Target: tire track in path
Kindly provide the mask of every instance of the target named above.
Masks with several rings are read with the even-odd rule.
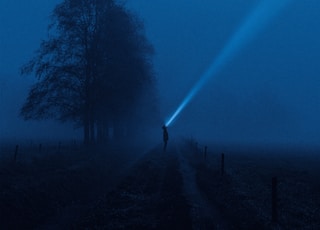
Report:
[[[196,174],[195,170],[189,163],[186,155],[182,153],[180,147],[181,143],[175,145],[175,151],[177,154],[180,164],[179,169],[183,180],[183,184],[184,194],[189,204],[190,208],[190,214],[192,221],[192,229],[198,230],[213,229],[228,229],[228,227],[224,220],[221,217],[218,211],[215,207],[211,206],[207,199],[198,187],[195,174]]]
[[[148,229],[182,229],[187,230],[192,229],[189,208],[187,201],[183,193],[183,181],[179,169],[179,163],[176,152],[171,150],[164,153],[161,148],[157,148],[143,157],[128,171],[128,174],[114,190],[108,193],[94,205],[90,211],[85,215],[82,220],[74,225],[74,229]]]

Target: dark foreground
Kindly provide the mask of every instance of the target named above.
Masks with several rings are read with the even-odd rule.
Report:
[[[14,163],[5,159],[1,159],[0,174],[0,229],[317,229],[320,225],[320,183],[318,179],[320,172],[317,166],[320,159],[314,156],[292,155],[280,156],[276,154],[262,155],[246,153],[225,153],[225,170],[222,176],[220,150],[210,151],[211,146],[206,157],[203,148],[190,141],[184,141],[179,143],[171,143],[167,152],[163,152],[160,146],[144,154],[137,154],[135,149],[116,148],[105,150],[98,150],[93,154],[71,149],[39,156],[34,156],[29,159]],[[271,179],[274,175],[278,177],[278,222],[272,221],[271,214]]]

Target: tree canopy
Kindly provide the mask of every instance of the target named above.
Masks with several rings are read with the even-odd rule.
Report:
[[[72,121],[79,126],[83,127],[85,144],[98,139],[106,138],[109,128],[113,128],[116,134],[121,135],[137,128],[135,124],[145,118],[145,114],[156,119],[157,115],[155,80],[152,64],[153,50],[145,35],[143,24],[136,15],[129,11],[122,5],[113,0],[64,0],[61,4],[57,5],[52,14],[52,22],[49,26],[49,37],[42,42],[34,57],[22,68],[22,74],[29,74],[34,73],[38,80],[32,87],[24,105],[21,110],[21,115],[26,119],[56,119],[62,121]]]

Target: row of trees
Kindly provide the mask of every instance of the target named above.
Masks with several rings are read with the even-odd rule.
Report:
[[[145,36],[143,24],[136,16],[114,0],[64,0],[61,4],[57,5],[52,14],[52,22],[49,26],[48,39],[42,42],[35,56],[27,64],[22,67],[22,74],[35,74],[38,80],[32,87],[24,105],[21,110],[21,115],[26,119],[57,119],[61,121],[74,121],[79,127],[83,127],[85,143],[93,142],[97,139],[102,140],[108,136],[108,130],[111,126],[118,137],[135,131],[148,121],[153,122],[158,118],[156,98],[155,81],[152,65],[153,48]]]

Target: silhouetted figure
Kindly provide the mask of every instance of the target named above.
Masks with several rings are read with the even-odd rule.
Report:
[[[163,151],[166,151],[168,139],[169,139],[168,134],[167,128],[164,124],[162,127],[163,131],[163,136],[164,146]]]

